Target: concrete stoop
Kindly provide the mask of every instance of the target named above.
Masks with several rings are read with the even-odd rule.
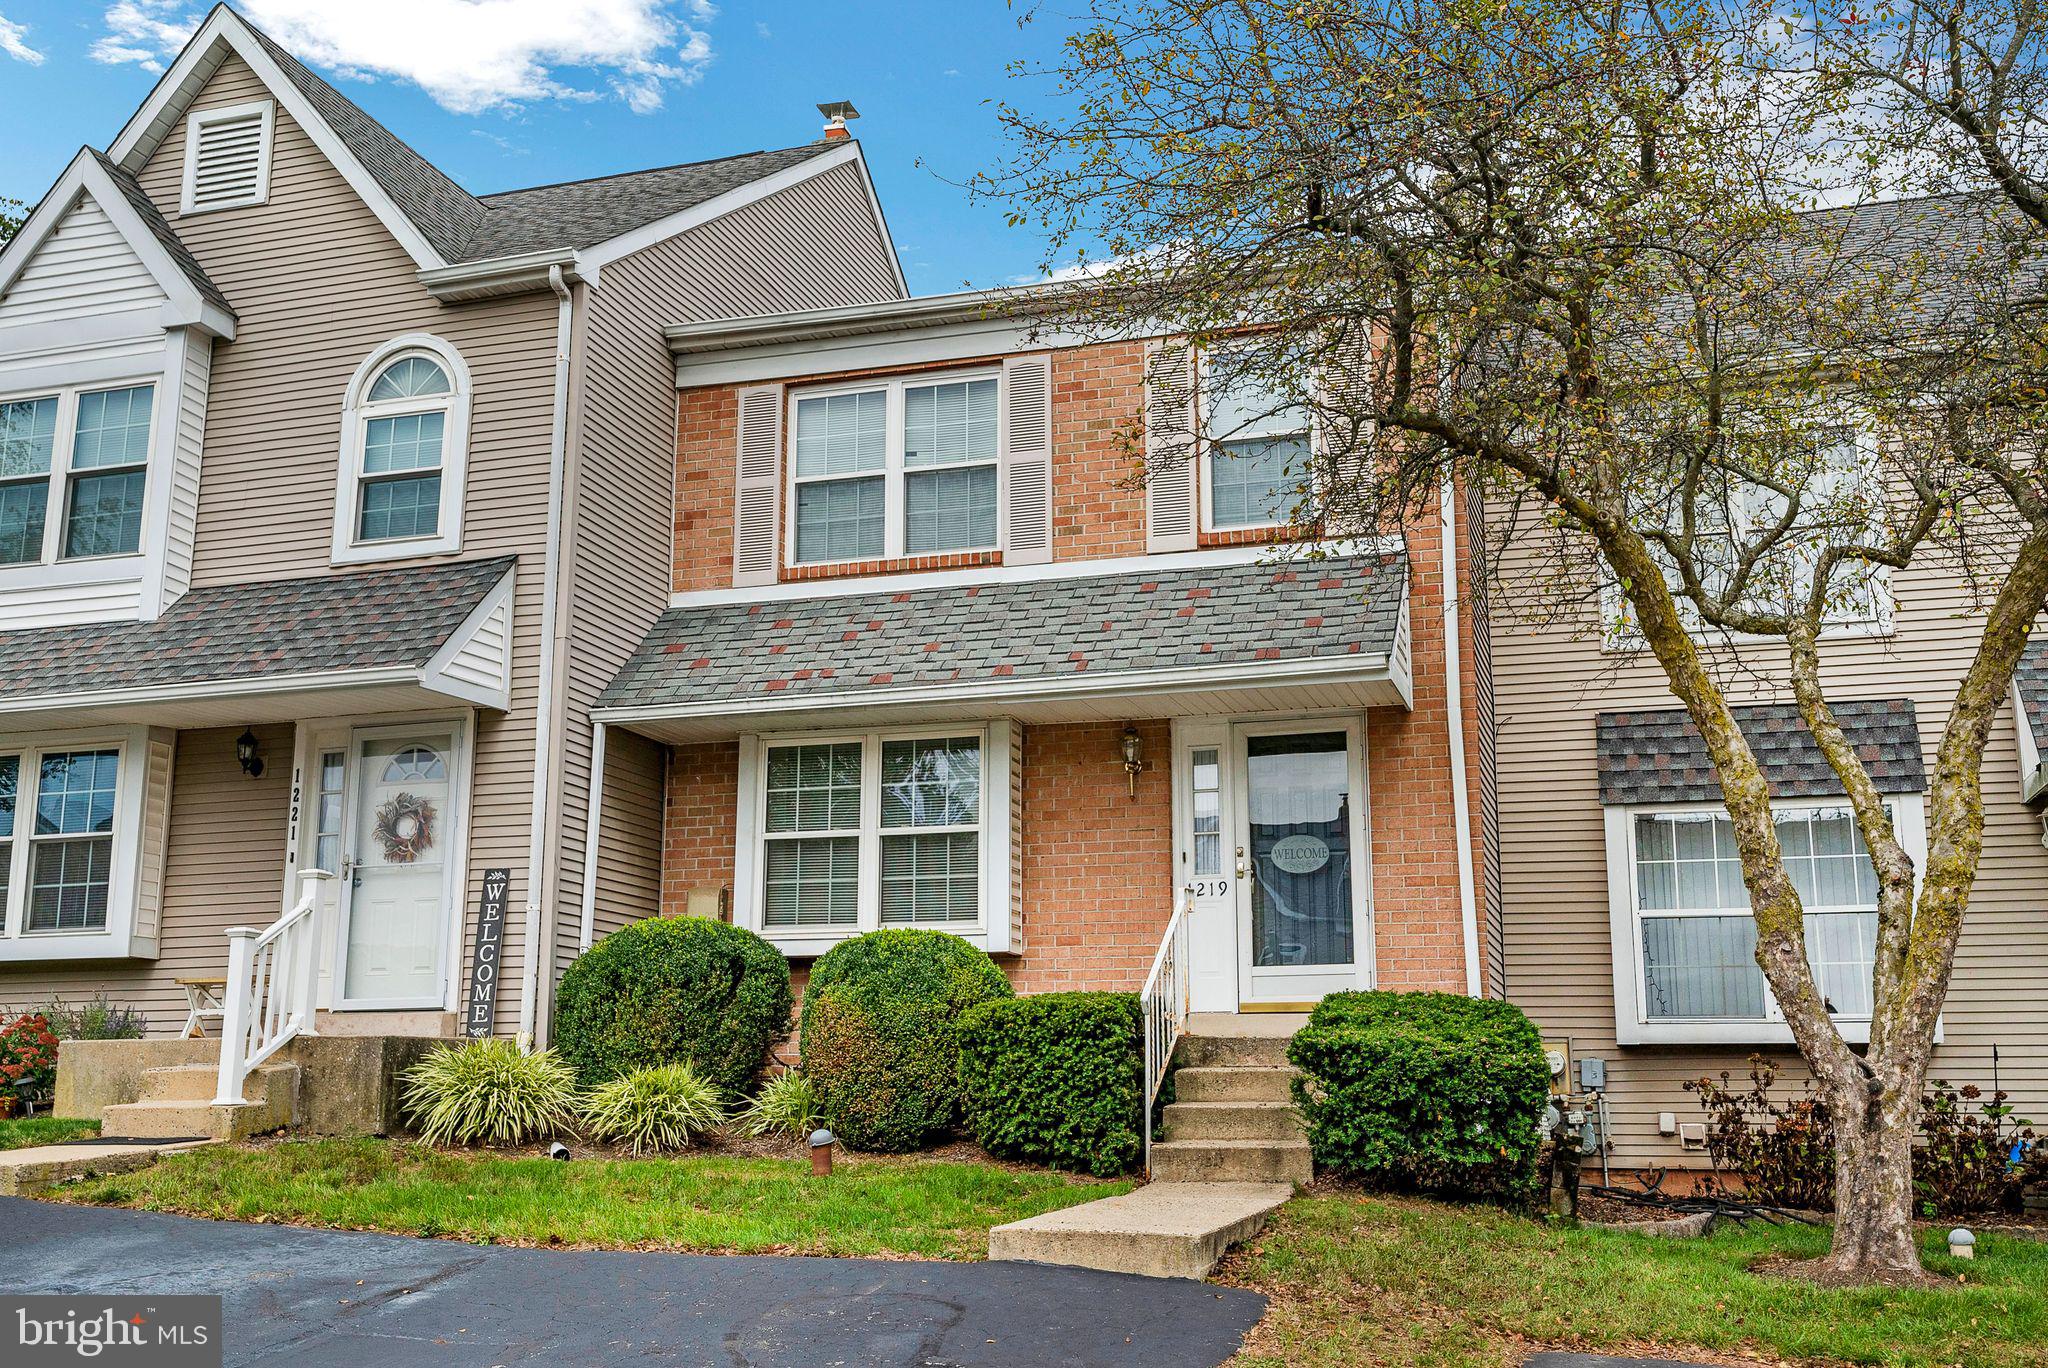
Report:
[[[1258,1232],[1271,1212],[1293,1197],[1294,1186],[1284,1183],[1154,1182],[1130,1192],[993,1228],[990,1235],[990,1259],[1038,1262],[1160,1277],[1204,1279],[1230,1246]]]
[[[244,1106],[214,1105],[218,1066],[197,1063],[143,1068],[140,1100],[105,1107],[101,1116],[103,1137],[149,1139],[206,1137],[213,1140],[236,1141],[294,1124],[302,1070],[292,1063],[267,1063],[252,1071],[244,1083]]]

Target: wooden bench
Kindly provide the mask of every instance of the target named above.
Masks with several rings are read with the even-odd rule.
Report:
[[[227,980],[223,978],[180,977],[173,980],[184,991],[188,1006],[188,1013],[182,1035],[185,1039],[205,1039],[204,1023],[208,1020],[222,1022],[225,1015],[224,998]]]

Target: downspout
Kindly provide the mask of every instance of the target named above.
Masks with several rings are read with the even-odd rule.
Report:
[[[594,901],[599,868],[600,821],[603,798],[607,737],[607,725],[601,721],[594,724],[590,763],[591,769],[586,815],[581,893],[581,924],[579,944],[580,951],[589,951],[594,941],[595,917]]]
[[[557,690],[559,611],[564,496],[566,483],[567,427],[573,298],[559,265],[549,266],[548,284],[558,298],[553,401],[549,454],[548,514],[544,558],[541,651],[535,717],[532,817],[530,827],[521,991],[518,1031],[520,1039],[539,1046],[537,1010],[541,972],[543,890],[548,880],[547,859],[549,820],[555,774],[555,703]]]
[[[1442,571],[1443,631],[1453,818],[1463,939],[1467,996],[1478,997],[1482,992],[1476,883],[1471,846],[1471,817],[1467,777],[1462,697],[1461,644],[1459,613],[1459,566],[1456,524],[1456,491],[1454,479],[1447,473],[1440,491]]]

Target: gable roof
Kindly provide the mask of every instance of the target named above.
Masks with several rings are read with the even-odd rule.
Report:
[[[753,186],[768,194],[777,186],[758,184],[814,162],[816,172],[861,154],[852,140],[751,153],[588,180],[474,196],[228,5],[219,3],[210,13],[110,148],[112,162],[132,173],[143,164],[180,120],[199,91],[230,52],[246,62],[425,272],[551,250],[567,254],[602,244]],[[889,240],[877,206],[875,219],[885,245]]]
[[[133,176],[98,151],[81,148],[11,241],[0,247],[0,295],[4,295],[24,271],[44,242],[55,232],[81,196],[90,196],[111,222],[166,296],[165,326],[192,326],[217,337],[234,337],[237,318],[232,307]]]

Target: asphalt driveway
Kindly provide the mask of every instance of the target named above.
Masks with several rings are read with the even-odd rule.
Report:
[[[11,1271],[9,1293],[217,1293],[223,1296],[227,1363],[302,1368],[488,1368],[511,1364],[614,1365],[660,1362],[739,1368],[912,1365],[1214,1365],[1227,1359],[1264,1310],[1264,1298],[1235,1288],[1036,1265],[654,1254],[477,1247],[447,1241],[206,1221],[147,1213],[0,1198],[0,1262]]]

